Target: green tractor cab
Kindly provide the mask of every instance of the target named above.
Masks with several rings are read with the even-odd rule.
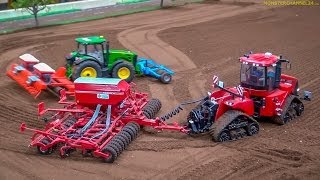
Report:
[[[125,50],[113,50],[109,49],[109,42],[102,36],[92,36],[86,37],[76,38],[77,46],[77,50],[70,53],[66,58],[67,63],[66,64],[67,71],[66,74],[67,77],[73,80],[77,79],[79,77],[110,77],[124,79],[128,82],[132,81],[136,73],[140,74],[139,68],[136,68],[137,60],[137,55],[131,51]]]

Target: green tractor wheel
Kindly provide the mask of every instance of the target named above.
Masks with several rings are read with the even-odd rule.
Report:
[[[73,71],[72,78],[74,80],[78,78],[79,77],[91,77],[95,78],[98,77],[102,77],[102,73],[101,68],[99,64],[93,61],[87,60],[75,66]]]
[[[120,63],[116,65],[115,65],[112,71],[112,77],[114,78],[118,78],[126,80],[127,82],[131,82],[133,80],[135,73],[135,69],[133,65],[130,63],[125,61]]]

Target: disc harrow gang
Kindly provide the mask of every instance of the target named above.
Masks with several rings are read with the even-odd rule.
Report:
[[[120,155],[128,146],[138,135],[140,128],[140,126],[135,122],[129,122],[129,123],[125,125],[121,131],[111,139],[109,143],[103,148],[102,152],[111,154],[110,155],[110,156],[106,158],[104,158],[104,162],[110,163],[114,162],[115,159],[120,156]]]
[[[145,116],[150,119],[153,119],[159,110],[161,109],[162,105],[159,99],[151,99],[142,110]]]

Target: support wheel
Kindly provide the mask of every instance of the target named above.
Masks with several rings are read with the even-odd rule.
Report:
[[[230,141],[231,140],[231,136],[229,131],[228,130],[225,130],[221,131],[221,132],[218,137],[219,138],[214,140],[220,142]]]
[[[169,84],[172,80],[172,76],[171,75],[167,73],[163,73],[160,78],[160,81],[165,84]]]
[[[109,157],[103,159],[104,162],[109,163],[113,163],[117,157],[117,153],[112,147],[108,146],[106,147],[101,151],[104,153],[109,154]]]
[[[123,61],[122,63],[116,64],[112,70],[112,77],[114,78],[118,78],[126,80],[127,82],[131,82],[133,79],[135,74],[135,70],[134,65],[126,61]]]
[[[252,136],[256,134],[258,134],[259,130],[259,125],[256,123],[251,123],[249,124],[248,125],[247,130],[247,134],[250,136]]]
[[[42,155],[48,155],[52,153],[53,152],[53,148],[51,147],[47,149],[45,149],[39,145],[38,147],[37,145],[37,148],[38,152]],[[41,142],[42,143],[45,145],[51,144],[50,143],[50,141],[46,138],[44,139],[42,139]]]
[[[95,78],[98,77],[102,77],[102,71],[100,65],[98,63],[91,60],[85,60],[85,61],[75,66],[72,75],[72,79],[74,80],[80,77],[91,77]]]

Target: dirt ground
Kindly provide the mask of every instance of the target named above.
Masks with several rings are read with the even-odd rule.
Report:
[[[300,78],[300,88],[313,91],[313,101],[305,103],[305,113],[288,125],[280,126],[267,122],[260,122],[261,128],[259,135],[228,143],[214,143],[207,137],[193,138],[182,134],[165,132],[161,133],[143,132],[113,164],[105,164],[96,158],[85,158],[76,152],[66,159],[61,159],[57,153],[47,156],[39,156],[34,148],[27,148],[32,133],[19,133],[20,122],[25,122],[30,126],[42,128],[45,124],[36,118],[37,102],[44,101],[52,108],[58,100],[50,94],[43,93],[39,99],[35,100],[3,73],[0,76],[0,120],[1,124],[0,137],[0,179],[320,179],[320,134],[319,123],[320,109],[319,86],[320,80],[318,75],[320,51],[319,33],[320,29],[320,7],[292,7],[274,8],[256,4],[201,3],[188,5],[181,7],[74,24],[37,29],[0,36],[0,67],[5,70],[12,63],[17,61],[17,57],[24,53],[30,53],[54,68],[64,65],[64,56],[75,48],[74,37],[99,34],[109,38],[112,48],[127,48],[138,53],[140,56],[152,58],[170,67],[176,71],[173,82],[167,86],[149,78],[135,78],[139,90],[149,92],[151,97],[156,97],[162,100],[163,106],[160,115],[171,110],[177,104],[183,101],[203,97],[210,89],[212,76],[216,73],[227,85],[234,86],[239,80],[239,64],[237,58],[250,50],[257,52],[270,52],[283,55],[292,62],[292,69],[284,72]],[[185,121],[185,112],[172,119],[181,123]]]

